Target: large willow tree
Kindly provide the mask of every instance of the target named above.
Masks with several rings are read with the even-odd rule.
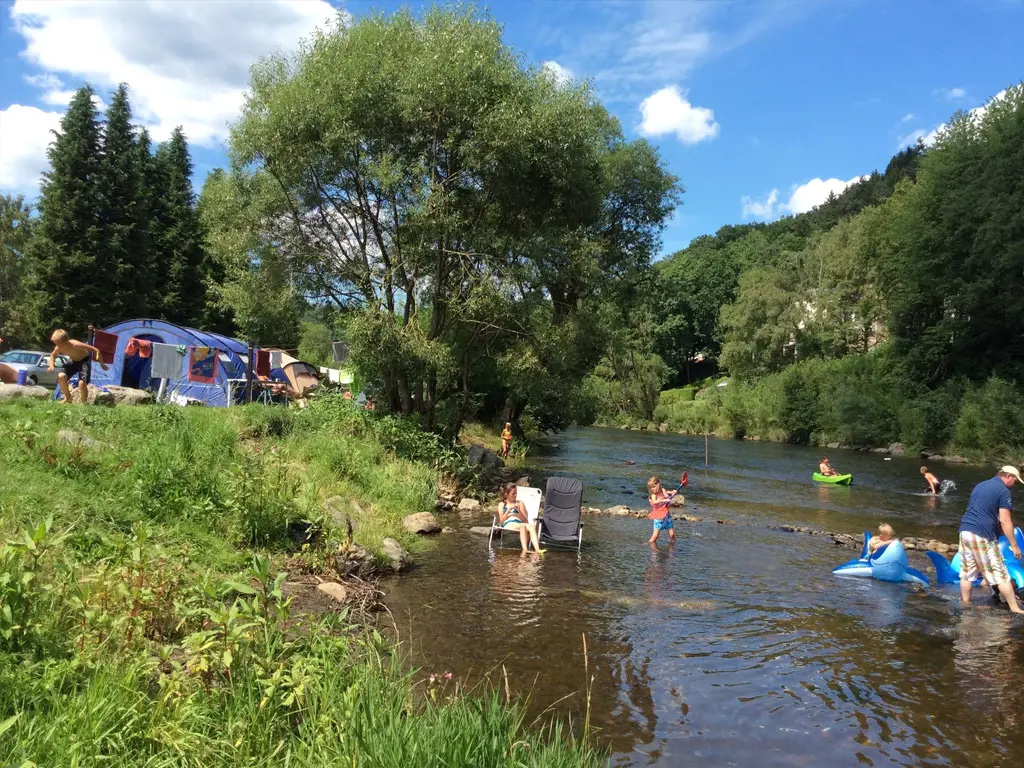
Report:
[[[277,268],[284,259],[295,288],[313,302],[328,302],[346,312],[354,357],[364,373],[379,380],[393,409],[432,420],[438,408],[456,403],[456,421],[485,387],[500,389],[510,415],[529,405],[553,414],[570,406],[570,379],[577,387],[601,350],[586,308],[592,303],[612,300],[642,279],[679,190],[649,144],[625,141],[620,129],[585,84],[563,85],[541,70],[526,68],[502,40],[499,25],[473,11],[432,10],[420,19],[409,13],[367,17],[313,37],[294,56],[271,57],[255,67],[248,100],[231,136],[233,171],[206,185],[204,210],[209,227],[229,228],[237,221],[257,222],[256,240],[213,232],[215,239],[240,245],[228,253],[237,274],[259,269],[270,250]],[[219,211],[242,205],[249,214],[220,217]],[[492,376],[482,377],[489,360]]]

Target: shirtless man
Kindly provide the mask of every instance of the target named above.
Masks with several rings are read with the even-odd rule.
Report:
[[[71,404],[70,377],[79,374],[78,390],[83,404],[88,403],[88,386],[90,378],[92,359],[97,359],[104,370],[109,369],[100,357],[100,352],[96,347],[71,338],[66,330],[58,329],[50,336],[54,347],[49,358],[49,372],[54,370],[56,356],[59,354],[69,359],[58,376],[58,382],[66,404]]]

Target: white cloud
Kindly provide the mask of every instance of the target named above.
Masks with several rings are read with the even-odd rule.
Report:
[[[248,69],[259,57],[281,50],[290,51],[317,26],[326,27],[338,12],[325,0],[261,0],[255,13],[252,3],[235,0],[135,0],[126,4],[99,0],[16,0],[10,12],[15,29],[25,39],[24,59],[41,70],[31,83],[44,90],[43,103],[66,104],[65,81],[88,81],[100,90],[114,88],[120,81],[129,83],[136,119],[149,127],[157,140],[165,138],[176,125],[182,125],[189,140],[210,147],[226,136],[228,123],[237,117],[248,81]]]
[[[934,145],[940,135],[947,127],[947,123],[942,123],[929,131],[918,129],[900,138],[899,147],[915,144],[920,138],[927,147]],[[1008,90],[1004,89],[996,94],[986,104],[969,110],[967,114],[976,122],[983,119],[990,105],[995,102],[999,101],[1005,97]]]
[[[719,124],[714,121],[713,110],[703,107],[695,107],[685,98],[686,94],[676,86],[672,85],[656,91],[643,100],[639,107],[642,117],[639,131],[648,136],[660,136],[672,133],[683,143],[692,144],[715,137],[719,130]]]
[[[777,189],[772,189],[768,196],[762,202],[744,195],[741,199],[743,219],[754,218],[765,219],[777,217],[779,193]]]
[[[11,192],[32,194],[38,185],[41,173],[48,168],[46,149],[53,137],[51,131],[59,128],[61,113],[45,111],[35,107],[16,104],[0,111],[0,188]]]
[[[553,60],[542,62],[541,69],[551,77],[557,85],[566,85],[575,79],[574,73],[568,68]]]
[[[838,195],[851,185],[867,177],[856,176],[849,180],[814,178],[803,184],[794,187],[787,202],[780,202],[779,189],[772,189],[762,201],[744,195],[741,199],[743,218],[773,219],[786,214],[799,214],[809,211],[825,202],[831,194]]]
[[[914,119],[915,115],[912,113],[908,113],[902,118],[901,122],[904,123],[908,122]]]
[[[954,87],[941,92],[948,101],[957,101],[965,99],[967,95],[966,89],[959,87]]]

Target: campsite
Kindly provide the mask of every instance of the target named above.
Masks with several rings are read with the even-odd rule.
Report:
[[[674,0],[494,0],[491,6],[361,0],[11,1],[0,15],[0,642],[0,767],[221,768],[300,766],[503,768],[713,765],[1002,765],[1022,762],[1024,535],[1011,507],[1024,482],[1024,85],[1019,78],[1021,3],[934,6]]]

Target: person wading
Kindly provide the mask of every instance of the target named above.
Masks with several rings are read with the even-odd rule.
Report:
[[[1022,553],[1015,540],[1013,523],[1011,517],[1012,503],[1010,489],[1022,478],[1017,468],[1007,465],[1002,467],[996,476],[977,485],[972,491],[966,512],[962,518],[959,535],[961,563],[960,578],[960,588],[963,605],[969,605],[974,581],[979,575],[990,585],[996,587],[1013,613],[1024,613],[1018,603],[1009,575],[998,546],[1000,530],[1007,539],[1014,557],[1021,561]]]

